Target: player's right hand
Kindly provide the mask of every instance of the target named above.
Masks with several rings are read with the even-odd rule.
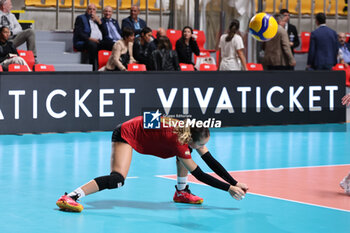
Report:
[[[231,185],[228,191],[229,192],[231,196],[237,200],[242,200],[243,197],[244,199],[245,193],[240,187],[234,186]]]
[[[345,105],[349,106],[350,104],[350,93],[346,95],[342,98],[342,104]]]

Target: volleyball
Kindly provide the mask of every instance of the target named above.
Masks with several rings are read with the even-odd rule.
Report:
[[[276,22],[275,18],[268,14],[264,13],[258,13],[250,20],[249,27],[249,31],[253,37],[254,38],[259,41],[267,41],[271,39],[276,35],[278,27],[277,20]]]

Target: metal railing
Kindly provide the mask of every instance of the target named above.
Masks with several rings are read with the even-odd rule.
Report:
[[[72,1],[71,12],[71,29],[75,28],[74,27],[76,9],[75,6],[75,2],[81,0],[70,0]],[[57,31],[59,27],[60,13],[60,0],[56,0],[56,10],[55,8],[56,14],[56,23],[55,27]],[[159,1],[160,6],[159,13],[159,27],[163,27],[163,2]],[[146,0],[145,11],[145,20],[147,24],[149,17],[150,14],[149,9],[149,2],[150,1]],[[116,4],[116,12],[115,10],[117,20],[119,21],[120,12],[120,8],[119,6],[121,2],[121,0],[115,0]],[[101,8],[104,9],[105,5],[105,1],[103,0],[102,0],[101,4]],[[90,3],[90,0],[87,0],[87,7]],[[134,0],[131,0],[131,5],[134,5]]]
[[[319,2],[323,1],[323,13],[325,13],[328,18],[333,19],[334,17],[335,25],[335,30],[338,31],[339,25],[339,19],[341,16],[338,11],[338,3],[341,1],[345,1],[343,0],[335,0],[335,12],[334,16],[329,17],[329,15],[327,12],[329,8],[330,7],[333,0],[309,0],[311,2],[309,2],[311,7],[310,12],[310,31],[314,30],[315,24],[315,13],[319,13],[320,12],[315,12],[315,7],[316,1],[319,3]],[[298,14],[295,16],[298,20],[297,26],[299,32],[300,31],[302,18],[304,18],[303,15],[309,15],[307,14],[303,14],[302,11],[302,1],[298,0],[297,2],[298,10]],[[347,32],[350,32],[350,14],[348,10],[347,13]],[[276,0],[273,0],[273,13],[278,13],[279,9],[276,9]],[[287,9],[289,8],[289,2],[290,1],[286,0],[284,5],[281,7]],[[259,3],[263,4],[263,0],[258,0],[258,5]],[[280,2],[281,4],[281,0],[278,0],[277,3]],[[254,1],[253,0],[253,5],[255,5]],[[305,3],[308,1],[303,1]]]

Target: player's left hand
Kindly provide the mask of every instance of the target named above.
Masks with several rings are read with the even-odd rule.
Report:
[[[248,189],[249,189],[247,185],[243,183],[239,183],[239,182],[235,185],[240,188],[246,193]]]

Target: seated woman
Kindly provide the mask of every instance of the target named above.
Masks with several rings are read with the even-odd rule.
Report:
[[[182,63],[190,64],[195,65],[192,61],[192,53],[193,53],[198,56],[199,56],[200,52],[198,45],[196,41],[197,36],[193,34],[193,30],[190,26],[185,26],[182,31],[182,36],[176,43],[176,50],[179,58],[179,62]]]
[[[151,60],[152,53],[156,48],[156,46],[152,40],[152,30],[148,27],[144,27],[141,32],[140,37],[136,38],[133,45],[133,53],[134,57],[138,63],[146,65],[146,69],[149,70],[154,70],[153,66],[152,59]]]
[[[0,64],[3,68],[3,70],[7,71],[10,64],[14,64],[25,65],[28,69],[28,71],[32,71],[31,70],[26,62],[23,58],[19,56],[17,51],[12,42],[7,40],[10,36],[10,31],[8,27],[4,26],[3,25],[0,29]]]
[[[168,37],[162,36],[158,39],[158,46],[157,50],[153,51],[152,56],[155,70],[171,71],[180,70],[180,68],[178,58],[176,51],[174,51],[173,52],[171,43]]]
[[[127,65],[131,63],[135,63],[136,62],[134,58],[133,59],[132,49],[134,38],[134,33],[132,29],[128,28],[124,28],[122,34],[122,39],[117,41],[113,46],[112,53],[107,62],[106,66],[102,67],[99,71],[127,71]]]

